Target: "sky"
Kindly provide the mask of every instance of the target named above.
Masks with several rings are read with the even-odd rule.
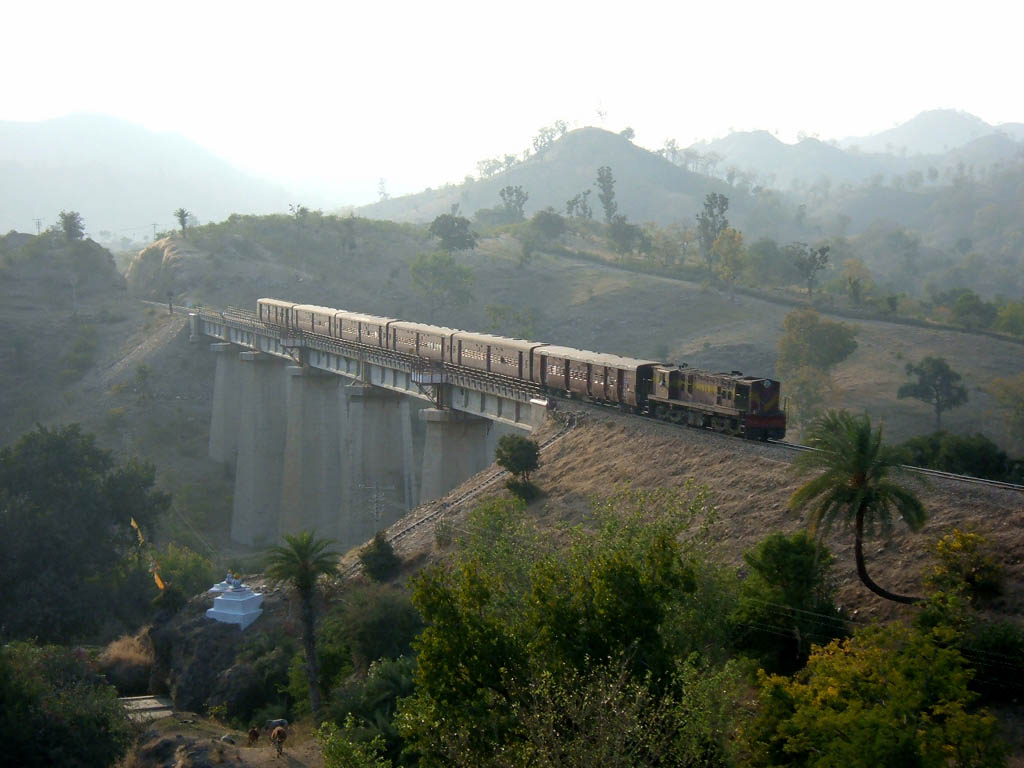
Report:
[[[461,181],[483,159],[524,150],[541,127],[562,119],[572,127],[595,125],[616,131],[631,126],[639,145],[655,150],[672,137],[682,146],[737,130],[767,129],[786,142],[807,135],[838,139],[883,131],[927,109],[956,107],[992,123],[1024,122],[1019,37],[1024,6],[1013,2],[785,2],[532,2],[314,2],[208,1],[56,2],[37,0],[5,6],[0,120],[41,120],[78,112],[110,114],[161,132],[180,133],[245,170],[308,194],[314,205],[360,204],[375,201],[381,178],[392,196]]]

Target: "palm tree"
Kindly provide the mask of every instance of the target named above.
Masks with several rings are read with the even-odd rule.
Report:
[[[192,214],[183,207],[182,207],[172,212],[178,222],[182,230],[183,237],[187,237],[186,228],[187,223]]]
[[[318,714],[321,702],[319,683],[319,666],[316,652],[314,599],[317,579],[322,575],[333,573],[336,569],[338,554],[330,550],[331,540],[316,538],[315,531],[307,530],[295,535],[285,535],[286,545],[270,548],[267,575],[272,579],[288,583],[297,592],[301,602],[301,618],[303,629],[303,644],[306,660],[306,670],[309,683],[311,709],[315,719]]]
[[[863,540],[866,525],[870,534],[878,523],[884,535],[890,533],[893,511],[915,532],[923,525],[926,515],[923,505],[916,495],[889,478],[890,473],[899,470],[900,462],[894,450],[882,445],[882,426],[873,431],[868,415],[855,416],[845,411],[828,411],[813,422],[807,442],[813,450],[799,455],[793,466],[804,473],[819,469],[824,471],[794,492],[789,503],[790,510],[810,509],[810,530],[824,536],[836,520],[855,521],[855,553],[858,576],[868,589],[884,598],[906,604],[917,603],[920,598],[893,594],[879,586],[869,577],[864,563]]]

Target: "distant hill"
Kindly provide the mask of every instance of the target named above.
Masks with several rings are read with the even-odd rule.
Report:
[[[786,144],[764,131],[734,133],[720,139],[695,144],[690,149],[702,155],[713,153],[721,158],[717,166],[719,176],[730,168],[755,175],[762,184],[788,190],[796,181],[806,186],[828,179],[832,185],[859,184],[881,177],[885,181],[909,174],[920,174],[923,181],[931,168],[941,174],[943,182],[960,163],[980,169],[1019,157],[1024,151],[1024,124],[1010,124],[994,127],[971,115],[950,110],[938,110],[924,113],[896,128],[865,138],[847,139],[837,145],[807,138],[796,144]]]
[[[603,215],[594,185],[599,167],[610,166],[616,181],[617,209],[635,222],[654,221],[665,224],[678,221],[692,222],[707,193],[718,192],[729,195],[733,210],[743,211],[743,197],[722,181],[687,171],[613,133],[597,128],[583,128],[571,132],[526,160],[491,177],[383,201],[356,209],[361,216],[411,222],[426,222],[449,210],[454,203],[460,205],[463,215],[471,216],[477,210],[501,205],[499,191],[507,185],[521,185],[530,196],[524,212],[528,215],[549,206],[563,213],[567,201],[585,189],[595,190],[590,199],[596,219]]]
[[[35,231],[34,218],[41,218],[44,227],[54,222],[60,209],[80,211],[89,233],[149,230],[154,221],[161,230],[173,226],[172,211],[183,206],[203,221],[221,220],[232,213],[266,213],[286,210],[288,200],[284,190],[246,175],[195,143],[176,135],[155,133],[128,122],[106,116],[76,115],[39,122],[0,122],[0,233],[10,230]]]
[[[839,142],[844,148],[856,147],[863,153],[883,153],[895,155],[918,155],[941,154],[953,150],[981,137],[998,132],[1000,128],[989,124],[976,116],[963,111],[948,109],[938,109],[923,112],[908,121],[888,130],[864,137],[850,137]],[[1020,125],[1007,124],[1006,134],[1020,138]]]

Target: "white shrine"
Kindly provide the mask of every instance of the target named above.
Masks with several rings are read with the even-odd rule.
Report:
[[[262,613],[263,594],[253,592],[236,578],[229,573],[224,580],[213,586],[209,591],[216,594],[213,607],[206,611],[206,616],[220,622],[237,624],[243,630],[259,617]]]

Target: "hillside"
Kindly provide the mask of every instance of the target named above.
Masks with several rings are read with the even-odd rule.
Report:
[[[533,477],[546,495],[529,506],[537,525],[555,535],[563,526],[586,522],[590,501],[625,486],[638,490],[667,487],[684,490],[688,481],[707,488],[716,513],[704,522],[716,553],[724,563],[739,566],[743,553],[772,531],[796,532],[806,522],[787,510],[788,498],[801,482],[790,470],[791,452],[702,431],[671,426],[593,408],[585,409],[582,424],[543,454],[541,468]],[[877,581],[905,595],[921,590],[922,576],[930,561],[929,544],[955,527],[973,530],[987,537],[1007,573],[1007,590],[996,608],[1009,613],[1024,614],[1024,509],[1020,493],[937,480],[907,480],[926,504],[929,517],[924,529],[916,535],[897,525],[890,541],[875,539],[866,548],[870,572]],[[854,569],[852,535],[840,526],[825,540],[836,555],[840,603],[860,621],[897,615],[907,608],[879,599],[861,584]],[[395,545],[402,556],[417,563],[445,556],[434,536],[433,524]],[[443,518],[456,532],[470,505],[452,508]],[[398,521],[392,530],[403,529],[407,521]]]
[[[33,219],[40,218],[45,226],[52,223],[61,209],[81,212],[88,231],[95,237],[102,231],[116,234],[129,230],[136,238],[151,230],[151,223],[164,230],[173,224],[172,211],[184,206],[202,221],[217,221],[233,213],[265,213],[287,209],[288,200],[285,190],[246,175],[193,142],[172,134],[158,134],[116,118],[90,115],[75,115],[39,122],[0,122],[0,231],[34,229]]]
[[[846,147],[858,147],[862,152],[875,153],[888,153],[896,155],[917,155],[940,154],[964,145],[976,139],[999,131],[1000,127],[991,125],[974,115],[959,110],[947,109],[935,109],[920,113],[909,120],[890,129],[861,137],[847,137],[839,143]]]
[[[728,193],[730,188],[723,182],[683,170],[654,153],[638,147],[619,135],[597,128],[583,128],[571,132],[513,167],[488,178],[467,181],[463,184],[387,200],[361,207],[356,211],[362,216],[400,221],[428,222],[458,203],[464,215],[470,216],[479,209],[501,205],[499,190],[509,185],[521,185],[530,196],[525,208],[527,216],[549,206],[564,212],[566,201],[587,189],[593,189],[599,166],[610,166],[615,179],[619,211],[635,221],[654,221],[658,222],[691,221],[700,209],[706,194],[713,192]],[[730,192],[734,209],[742,213],[747,203],[743,197]],[[597,218],[603,216],[595,192],[590,199]]]
[[[184,243],[178,236],[156,243],[139,256],[129,272],[129,285],[139,294],[165,301],[169,286],[177,301],[252,308],[259,297],[269,295],[292,300],[528,338],[627,355],[686,362],[693,365],[772,376],[784,316],[792,307],[743,295],[731,300],[726,293],[691,282],[621,270],[605,264],[540,251],[527,265],[521,264],[521,243],[509,234],[484,239],[475,251],[458,254],[458,261],[473,270],[472,300],[465,306],[448,306],[432,315],[425,298],[410,285],[409,262],[416,254],[434,247],[422,228],[351,218],[318,217],[299,226],[283,217],[235,221],[194,231]],[[932,429],[926,405],[895,398],[907,362],[928,355],[943,355],[964,375],[970,398],[967,406],[949,412],[944,420],[956,432],[981,431],[1004,443],[1008,438],[986,387],[995,376],[1015,375],[1019,370],[1020,345],[983,336],[871,321],[857,321],[859,350],[836,369],[837,388],[829,404],[854,409],[867,408],[887,421],[889,438],[897,441]]]

